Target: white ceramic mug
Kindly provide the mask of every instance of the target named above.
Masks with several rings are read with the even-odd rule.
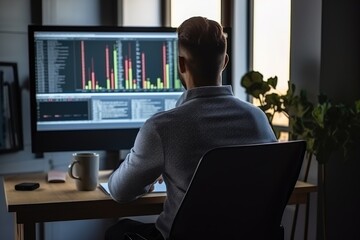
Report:
[[[81,152],[77,153],[73,153],[73,159],[72,163],[68,166],[68,173],[71,178],[75,179],[76,188],[81,191],[90,191],[95,190],[98,185],[99,160],[99,154],[90,152]]]

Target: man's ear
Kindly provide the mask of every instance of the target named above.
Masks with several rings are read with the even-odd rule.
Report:
[[[185,64],[185,58],[181,56],[179,56],[178,59],[179,67],[179,71],[180,73],[184,73],[186,71]]]
[[[224,70],[226,67],[229,61],[229,57],[228,54],[225,54],[225,57],[223,66],[222,70]]]

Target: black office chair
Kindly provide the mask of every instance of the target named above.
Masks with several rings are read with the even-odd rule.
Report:
[[[173,223],[170,235],[171,240],[233,239],[260,240],[284,239],[284,230],[281,223],[283,213],[298,178],[301,168],[306,148],[306,141],[294,141],[235,146],[221,147],[210,150],[201,159]]]

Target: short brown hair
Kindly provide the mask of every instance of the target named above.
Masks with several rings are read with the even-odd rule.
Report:
[[[226,54],[227,44],[226,37],[220,24],[215,21],[202,17],[193,17],[184,21],[177,29],[178,35],[179,50],[185,50],[191,57],[189,66],[190,70],[194,76],[201,79],[201,80],[214,81],[221,72],[223,65],[224,55]]]

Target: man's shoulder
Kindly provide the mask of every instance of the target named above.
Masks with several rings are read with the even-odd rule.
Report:
[[[172,121],[175,119],[177,119],[183,115],[180,113],[179,112],[181,108],[180,107],[176,107],[171,109],[158,112],[153,115],[146,120],[145,124],[159,124],[159,123]]]

